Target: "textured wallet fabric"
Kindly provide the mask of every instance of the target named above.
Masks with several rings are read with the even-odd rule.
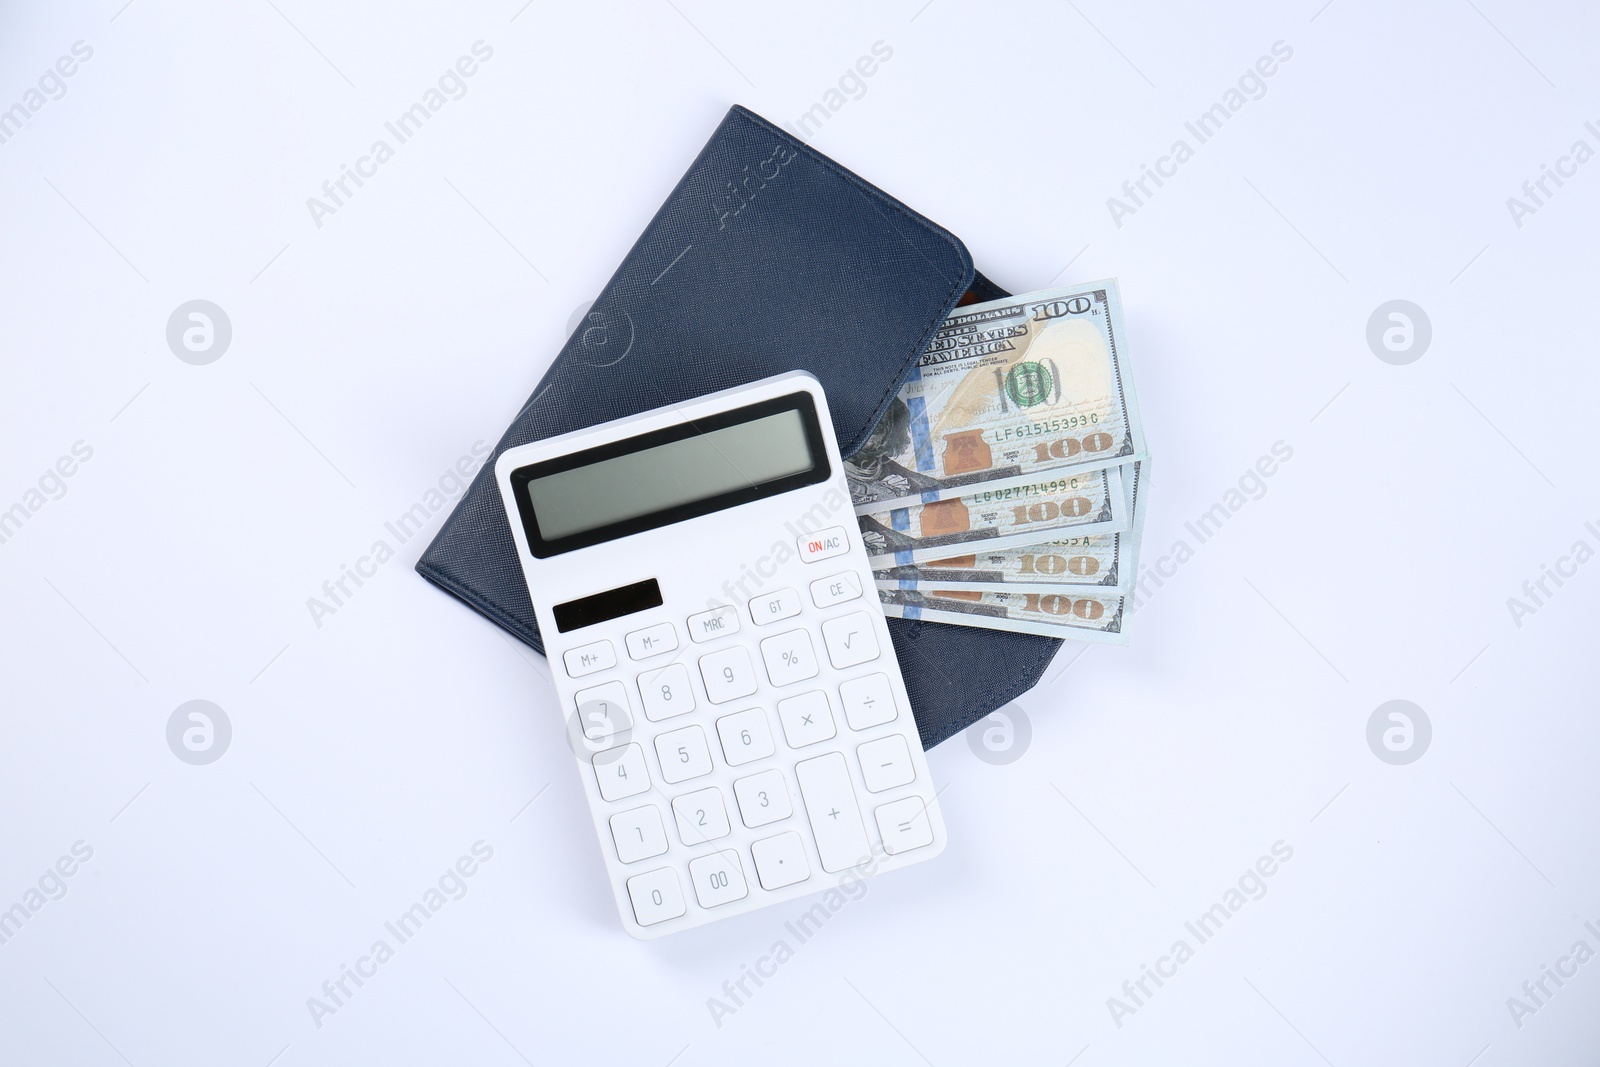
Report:
[[[970,287],[983,300],[1005,294],[975,271],[965,248],[957,238],[755,114],[736,105],[728,114],[630,251],[417,564],[418,572],[542,653],[543,647],[493,475],[494,458],[508,448],[803,367],[819,377],[827,393],[841,452],[848,457],[863,444],[945,317]],[[891,618],[889,626],[925,748],[945,739],[1034,685],[1060,644],[1054,639]],[[848,505],[836,520],[854,524]]]

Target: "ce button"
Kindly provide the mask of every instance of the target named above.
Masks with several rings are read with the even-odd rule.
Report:
[[[819,608],[826,608],[858,598],[862,593],[861,581],[855,572],[843,572],[838,574],[812,582],[810,586],[810,591],[813,602]]]

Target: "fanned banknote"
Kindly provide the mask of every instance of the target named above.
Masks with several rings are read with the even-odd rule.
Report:
[[[876,566],[915,564],[979,548],[996,549],[1061,537],[1069,531],[1075,536],[1107,534],[1126,529],[1130,522],[1127,493],[1119,467],[1100,470],[1070,472],[1040,481],[995,489],[983,486],[970,495],[861,515],[857,517],[870,561]]]
[[[873,571],[877,588],[927,591],[934,588],[959,591],[1083,592],[1109,596],[1131,592],[1136,581],[1137,551],[1143,517],[1141,488],[1149,462],[1134,463],[1132,478],[1124,473],[1124,482],[1129,488],[1130,529],[1114,535],[1064,538],[1001,549],[980,548],[967,554],[913,564],[891,566]]]
[[[879,590],[885,613],[892,617],[1106,643],[1127,643],[1122,630],[1124,615],[1122,597],[1086,593],[966,592],[949,591],[941,596],[939,591]]]
[[[908,381],[866,443],[845,464],[857,513],[873,513],[969,493],[980,483],[991,490],[1038,480],[1043,472],[1109,467],[1145,457],[1145,443],[1123,341],[1122,309],[1116,281],[1108,280],[969,305],[956,311],[942,325]]]

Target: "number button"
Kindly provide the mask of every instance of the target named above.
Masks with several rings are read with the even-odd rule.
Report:
[[[919,848],[932,843],[933,833],[927,809],[927,801],[916,795],[878,807],[874,812],[886,853],[893,855]]]
[[[747,650],[741,646],[735,646],[701,657],[699,664],[708,699],[714,704],[719,704],[755,693],[758,683]]]
[[[710,773],[712,769],[711,757],[703,729],[699,724],[659,735],[655,742],[664,780],[671,785]]]
[[[678,641],[673,623],[663,622],[640,630],[628,633],[625,640],[630,657],[635,660],[641,660],[675,650],[678,646]]]
[[[614,667],[617,661],[614,646],[606,639],[568,649],[563,655],[563,659],[566,671],[570,677],[576,678]]]
[[[748,894],[748,888],[737,853],[731,849],[690,861],[689,871],[698,901],[702,907],[710,908],[742,899]]]
[[[653,805],[646,806],[613,815],[609,821],[619,859],[626,864],[657,856],[667,852],[669,846],[659,809]]]
[[[800,613],[802,607],[798,592],[791,587],[751,599],[748,606],[752,619],[757,626],[766,625],[792,617]]]
[[[737,766],[772,755],[775,749],[765,712],[758,707],[719,718],[716,724],[727,763],[731,766]]]
[[[601,795],[607,801],[615,801],[639,794],[649,789],[650,783],[641,747],[636,742],[600,753],[595,756],[593,763]]]
[[[671,867],[663,867],[628,879],[627,886],[637,921],[642,926],[649,926],[683,915],[687,909],[677,874]]]
[[[776,890],[805,880],[811,876],[803,842],[799,834],[794,832],[786,832],[770,838],[755,842],[751,847],[760,883],[765,890]]]
[[[915,777],[915,770],[905,738],[897,733],[860,745],[857,752],[867,790],[876,793],[910,783]]]
[[[709,641],[737,632],[740,628],[739,614],[733,606],[721,606],[690,616],[687,623],[691,638],[698,643]]]
[[[841,554],[848,550],[849,545],[848,534],[843,526],[826,529],[814,534],[806,535],[796,539],[800,557],[806,564]]]
[[[840,694],[850,728],[857,730],[867,729],[894,720],[898,714],[891,685],[886,675],[877,673],[843,683],[840,687]]]
[[[817,676],[819,667],[809,632],[803,629],[797,629],[763,640],[760,645],[768,676],[774,686],[782,686]]]
[[[576,708],[586,739],[596,739],[611,736],[630,728],[632,724],[630,709],[625,687],[621,681],[610,681],[601,685],[578,691],[575,695]]]
[[[862,592],[862,585],[859,575],[853,572],[842,572],[835,575],[812,582],[810,586],[810,591],[813,602],[818,608],[826,608],[858,598]]]
[[[659,721],[692,711],[696,707],[687,667],[681,663],[672,663],[658,670],[645,672],[640,675],[638,681],[643,703],[645,717],[651,721]]]
[[[735,781],[734,790],[742,819],[746,827],[754,828],[787,818],[793,813],[787,781],[780,770],[772,769]]]
[[[827,696],[821,691],[812,691],[778,701],[777,709],[789,747],[800,748],[835,737],[836,727]]]
[[[686,846],[695,846],[727,836],[731,831],[728,816],[720,789],[710,787],[677,797],[672,802],[680,838]]]
[[[880,653],[872,618],[866,611],[858,611],[824,622],[822,629],[830,661],[835,668],[843,669],[876,659]]]

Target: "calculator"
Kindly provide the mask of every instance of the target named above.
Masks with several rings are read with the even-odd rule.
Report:
[[[945,845],[945,832],[911,708],[856,523],[823,388],[808,372],[793,372],[508,450],[497,459],[496,474],[622,924],[634,937],[653,938],[803,896],[935,856]]]

